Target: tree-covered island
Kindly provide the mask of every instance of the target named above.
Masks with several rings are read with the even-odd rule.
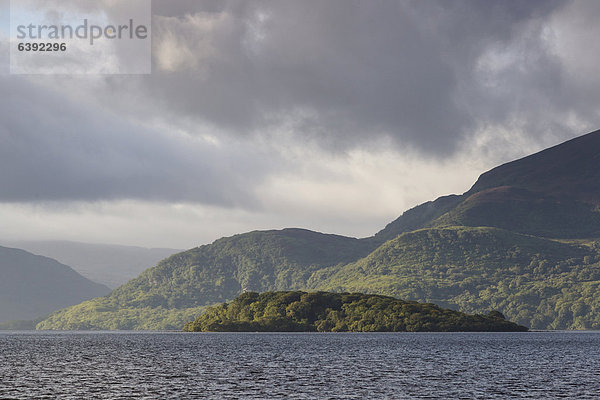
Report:
[[[183,331],[192,332],[376,332],[414,332],[501,331],[528,331],[526,327],[507,321],[501,313],[493,311],[486,315],[471,315],[456,311],[441,308],[433,304],[406,301],[386,296],[355,293],[307,292],[301,291],[258,292],[243,293],[231,302],[211,307],[194,321],[186,324]]]

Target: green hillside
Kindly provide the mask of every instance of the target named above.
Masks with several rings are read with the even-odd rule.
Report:
[[[38,329],[177,329],[203,312],[206,306],[233,299],[244,290],[320,289],[339,292],[348,291],[389,295],[402,299],[432,303],[469,313],[484,313],[492,309],[499,310],[512,320],[535,329],[600,329],[600,241],[559,241],[530,236],[490,227],[445,227],[419,230],[403,234],[387,242],[365,257],[346,264],[329,262],[324,268],[309,264],[310,256],[303,264],[290,258],[271,258],[283,251],[279,239],[291,240],[288,231],[281,236],[276,232],[259,232],[223,239],[213,245],[200,247],[171,257],[105,297],[91,300],[55,313],[38,325]],[[277,238],[278,246],[265,247],[263,240],[248,240],[264,236]],[[267,272],[257,279],[257,265],[271,264]],[[246,254],[254,254],[254,259],[247,258]],[[234,278],[227,281],[227,273]]]
[[[208,308],[204,314],[192,322],[185,325],[184,330],[188,331],[303,332],[409,332],[432,331],[444,332],[467,331],[526,331],[526,328],[505,320],[501,313],[493,311],[485,315],[469,315],[459,312],[441,308],[433,304],[409,302],[385,296],[356,293],[336,293],[320,292],[285,291],[260,293],[248,292],[239,296],[231,302]]]
[[[324,278],[319,287],[324,290],[341,291],[357,291],[390,295],[404,299],[429,302],[471,313],[480,313],[492,309],[501,310],[510,320],[538,329],[600,329],[600,240],[584,243],[566,243],[519,234],[495,228],[450,227],[441,229],[425,229],[403,234],[381,246],[367,257],[337,270],[333,275]]]
[[[357,239],[296,229],[248,233],[218,240],[211,244],[174,255],[106,296],[57,312],[37,326],[48,329],[176,329],[207,306],[228,301],[247,290],[256,292],[306,289],[342,292],[355,291],[393,296],[406,300],[429,302],[471,313],[483,313],[495,308],[517,323],[540,329],[600,329],[600,130],[484,173],[468,193],[442,197],[409,210],[371,238]]]
[[[367,255],[375,247],[371,242],[334,235],[328,235],[300,229],[285,229],[280,231],[257,231],[220,239],[209,245],[202,246],[172,256],[160,262],[156,267],[148,269],[137,278],[118,288],[106,297],[92,300],[56,313],[38,325],[38,329],[180,329],[183,324],[199,314],[202,307],[232,299],[245,290],[262,291],[306,288],[315,285],[311,280],[312,274],[322,268],[345,264]],[[155,317],[148,317],[155,312]]]

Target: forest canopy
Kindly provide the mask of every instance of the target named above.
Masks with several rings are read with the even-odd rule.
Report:
[[[307,292],[301,291],[259,292],[245,292],[231,302],[211,307],[194,321],[185,325],[184,331],[223,332],[241,332],[246,331],[279,332],[418,332],[427,331],[438,332],[461,331],[527,331],[527,328],[505,320],[503,315],[497,311],[492,311],[486,315],[471,315],[439,307],[433,304],[399,300],[393,297],[356,293]]]

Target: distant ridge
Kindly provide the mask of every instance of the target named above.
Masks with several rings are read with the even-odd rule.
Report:
[[[157,264],[160,260],[183,250],[164,248],[150,248],[105,244],[97,244],[68,241],[0,241],[0,244],[23,249],[30,252],[52,258],[62,263],[70,266],[82,275],[91,280],[113,288],[117,287],[137,276],[147,268]]]
[[[107,294],[111,289],[86,279],[71,268],[50,258],[35,255],[20,249],[0,247],[0,322],[15,320],[31,320],[45,315],[60,308],[75,304],[87,299]]]

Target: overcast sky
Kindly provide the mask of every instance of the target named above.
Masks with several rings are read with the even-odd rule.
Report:
[[[594,0],[562,1],[462,1],[458,0],[376,1],[328,0],[233,1],[165,0],[152,1],[152,75],[12,75],[8,74],[7,0],[0,0],[2,15],[0,94],[0,239],[58,239],[145,246],[187,248],[248,230],[296,227],[360,237],[372,235],[409,208],[442,195],[465,192],[482,172],[499,164],[600,128],[600,24],[600,2]]]

